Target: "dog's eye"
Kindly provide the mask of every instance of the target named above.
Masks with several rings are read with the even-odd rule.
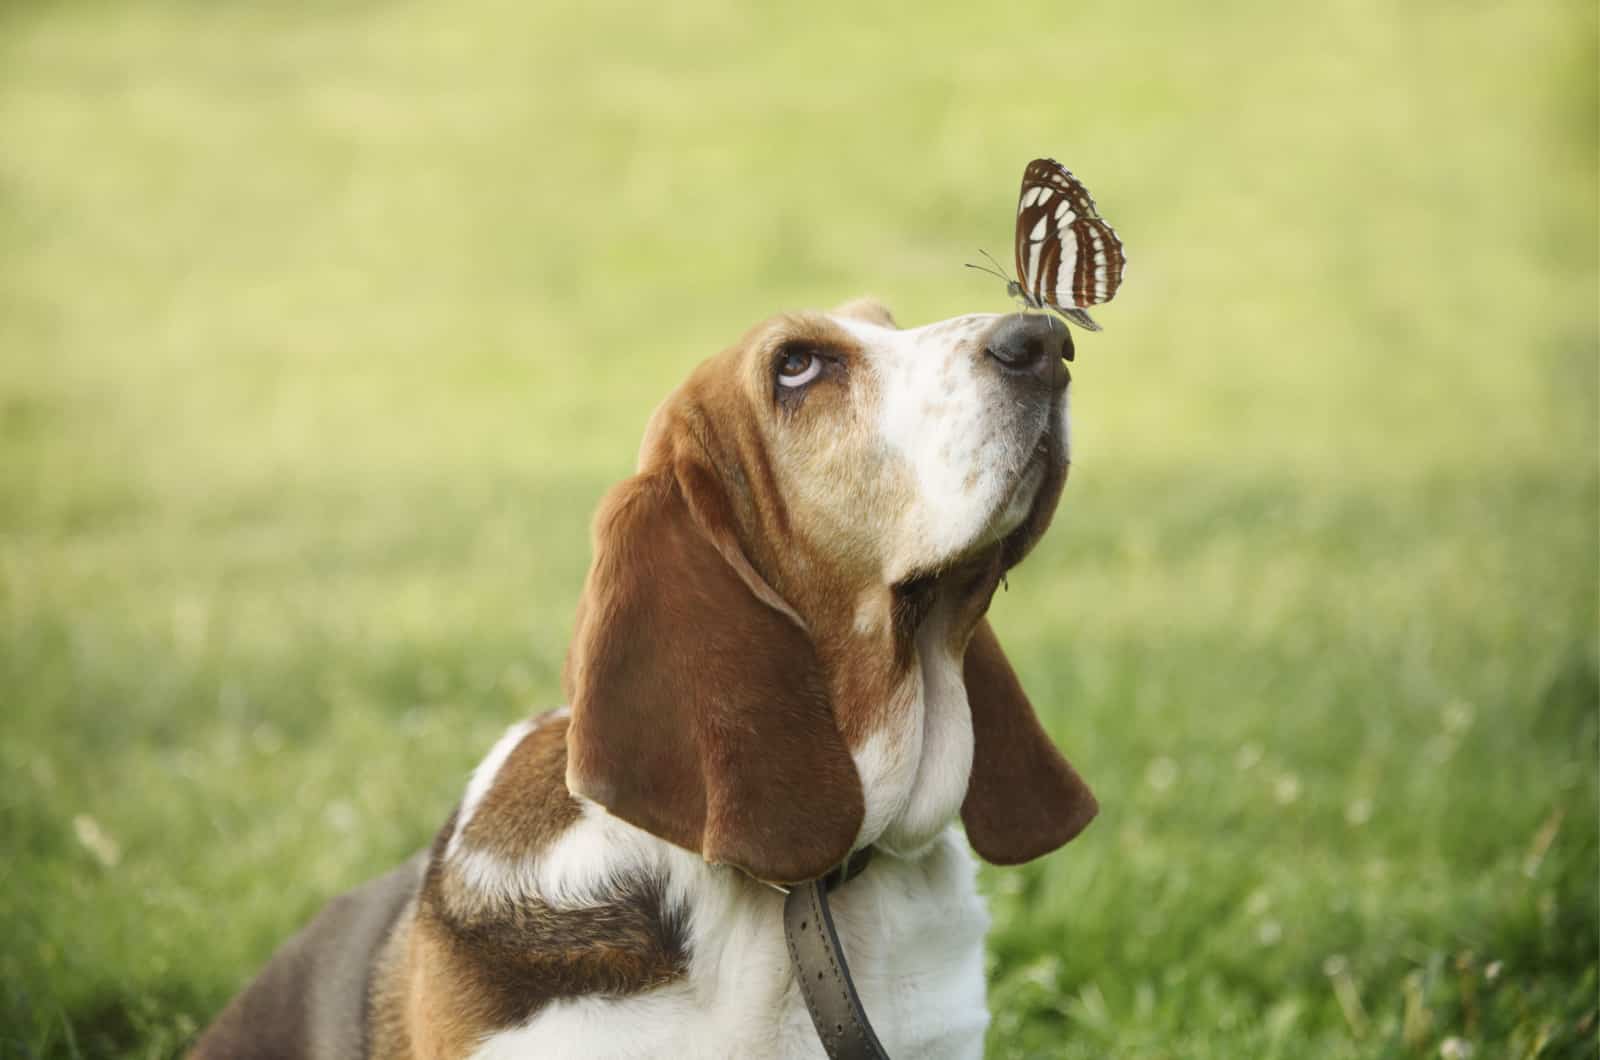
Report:
[[[800,387],[814,379],[822,370],[822,361],[817,355],[805,350],[790,350],[778,364],[777,379],[779,385],[790,388]]]

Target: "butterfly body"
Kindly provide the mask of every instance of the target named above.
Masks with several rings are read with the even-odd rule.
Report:
[[[1121,241],[1109,224],[1105,222],[1084,185],[1054,159],[1034,159],[1025,169],[1019,199],[1015,239],[1016,278],[1006,277],[1008,294],[1023,301],[1029,308],[1053,310],[1087,330],[1101,330],[1086,311],[1087,307],[1108,302],[1119,288],[1126,262]]]

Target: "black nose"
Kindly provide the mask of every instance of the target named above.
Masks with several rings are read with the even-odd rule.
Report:
[[[1013,313],[1003,318],[990,333],[984,352],[1008,372],[1032,377],[1056,390],[1064,389],[1070,377],[1063,361],[1071,361],[1075,353],[1066,324],[1053,315],[1042,313]]]

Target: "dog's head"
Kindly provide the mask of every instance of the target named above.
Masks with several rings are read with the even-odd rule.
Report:
[[[1029,551],[1050,522],[1068,467],[1068,333],[1059,320],[1039,315],[974,315],[901,331],[883,307],[863,300],[834,311],[773,317],[697,368],[659,407],[646,430],[637,475],[610,491],[594,521],[594,553],[564,677],[572,706],[567,786],[625,820],[706,857],[778,883],[815,878],[868,843],[907,853],[928,842],[959,812],[976,851],[993,862],[1014,863],[1046,853],[1075,836],[1096,812],[1091,793],[1048,740],[984,616],[1000,577]]]

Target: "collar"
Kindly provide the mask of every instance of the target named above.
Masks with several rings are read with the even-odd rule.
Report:
[[[845,860],[831,872],[820,878],[828,894],[851,881],[863,873],[873,859],[875,847],[869,846],[864,849],[847,854]]]
[[[784,904],[784,927],[791,963],[816,1032],[831,1060],[888,1060],[858,997],[833,921],[828,895],[860,875],[871,861],[874,848],[869,847],[848,856],[842,864],[823,877],[791,887]]]

